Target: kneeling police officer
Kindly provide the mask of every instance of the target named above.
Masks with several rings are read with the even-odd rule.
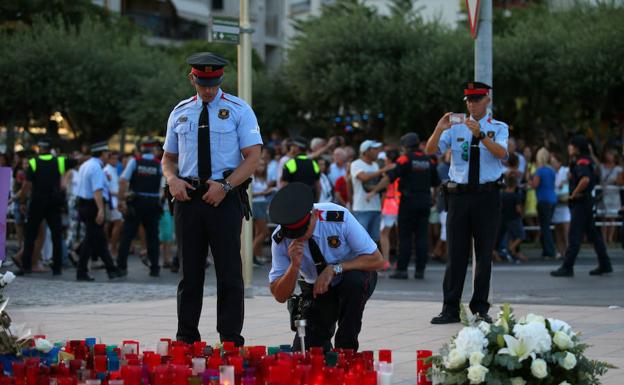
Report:
[[[374,241],[348,210],[333,203],[314,203],[314,193],[309,186],[296,182],[288,185],[278,192],[272,201],[269,210],[270,216],[275,223],[279,224],[272,236],[272,268],[269,274],[271,292],[278,302],[283,303],[290,299],[298,282],[301,289],[301,297],[307,305],[299,317],[306,320],[305,346],[320,347],[327,351],[332,348],[331,338],[335,335],[335,347],[358,350],[358,336],[361,329],[364,307],[374,290],[377,279],[376,271],[382,268],[384,260]],[[300,349],[299,339],[295,338],[292,349]]]

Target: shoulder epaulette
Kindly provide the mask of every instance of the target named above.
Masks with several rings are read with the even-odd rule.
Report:
[[[276,232],[273,236],[273,240],[275,241],[276,244],[282,243],[281,242],[284,238],[283,234],[282,233],[281,228],[280,230]]]
[[[344,211],[327,211],[325,221],[332,222],[343,222],[344,220]]]
[[[221,99],[229,102],[239,106],[243,106],[241,104],[234,101],[228,98],[226,98],[225,93],[222,93],[221,98]]]
[[[197,95],[196,95],[191,98],[185,101],[180,102],[174,109],[175,110],[188,104],[192,102],[197,100]]]

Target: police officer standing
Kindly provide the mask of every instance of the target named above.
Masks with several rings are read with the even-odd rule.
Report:
[[[120,189],[119,194],[120,198],[119,209],[125,216],[121,240],[118,252],[117,265],[122,275],[127,275],[127,260],[131,244],[136,235],[139,225],[142,224],[145,230],[148,257],[150,262],[150,276],[159,277],[159,222],[162,211],[162,207],[160,203],[162,174],[161,162],[154,153],[160,143],[156,140],[146,139],[141,144],[141,155],[129,160],[120,178]],[[130,192],[126,193],[129,186]]]
[[[283,303],[291,297],[298,281],[303,297],[311,304],[302,316],[307,321],[305,341],[306,346],[322,347],[327,351],[332,348],[331,339],[335,335],[335,348],[359,349],[358,336],[361,329],[364,307],[374,290],[377,279],[377,270],[383,267],[384,260],[376,244],[351,213],[343,207],[332,203],[314,203],[312,192],[303,183],[292,183],[280,190],[273,199],[269,208],[269,214],[273,221],[279,224],[272,236],[272,268],[269,275],[271,293],[279,303]],[[300,340],[295,338],[292,349],[300,349]]]
[[[404,154],[397,158],[396,167],[388,172],[380,184],[385,187],[390,181],[394,182],[399,177],[399,191],[401,195],[398,217],[399,239],[399,257],[396,271],[389,277],[395,279],[408,279],[407,269],[412,253],[412,235],[416,236],[416,268],[414,276],[417,279],[423,279],[427,260],[427,239],[428,221],[432,204],[433,188],[439,186],[440,182],[437,171],[436,158],[418,150],[419,140],[418,134],[411,132],[402,136],[400,141]],[[377,192],[381,187],[375,187],[369,195]]]
[[[32,270],[32,257],[35,242],[39,233],[41,221],[45,219],[47,224],[50,229],[53,247],[53,258],[52,271],[53,275],[62,275],[62,231],[61,212],[65,202],[65,196],[61,187],[61,178],[65,171],[74,167],[76,162],[62,156],[56,157],[50,153],[51,144],[48,140],[44,139],[38,142],[39,152],[38,156],[32,158],[28,161],[29,166],[26,172],[26,181],[20,190],[16,195],[15,199],[20,199],[32,190],[28,212],[21,268],[16,275],[30,274]]]
[[[590,275],[601,275],[613,272],[612,267],[601,232],[595,227],[593,214],[594,200],[592,192],[596,184],[596,176],[594,172],[594,165],[590,154],[588,142],[583,136],[578,135],[571,138],[568,148],[568,152],[571,159],[570,170],[570,183],[569,187],[570,193],[568,202],[571,210],[571,221],[569,231],[569,243],[564,258],[562,266],[549,274],[554,277],[574,277],[574,265],[582,242],[583,234],[587,235],[588,240],[593,243],[598,260],[598,266],[589,272]]]
[[[103,169],[110,153],[107,142],[99,142],[90,146],[91,157],[82,164],[78,172],[79,180],[77,194],[79,215],[86,228],[85,237],[80,248],[77,275],[77,281],[95,281],[88,273],[88,259],[93,255],[99,256],[104,263],[110,280],[120,276],[119,271],[115,266],[111,257],[104,230],[105,214],[105,201],[103,195],[106,179]]]
[[[308,146],[308,141],[302,137],[295,137],[291,142],[291,151],[294,154],[292,158],[285,162],[282,173],[282,181],[284,185],[288,183],[299,182],[308,185],[313,191],[315,195],[315,202],[319,199],[321,190],[320,179],[320,167],[314,159],[310,159],[305,153]]]
[[[463,122],[454,123],[457,114],[447,113],[441,118],[427,143],[426,154],[444,153],[450,147],[452,154],[449,176],[450,180],[444,187],[448,205],[447,228],[448,253],[449,257],[443,282],[444,304],[441,314],[430,321],[434,324],[460,323],[459,310],[467,268],[470,259],[473,239],[476,261],[473,286],[474,290],[469,306],[472,313],[486,321],[491,322],[488,312],[490,305],[488,301],[491,274],[492,254],[495,244],[500,213],[500,202],[499,181],[504,170],[501,160],[507,156],[508,127],[505,123],[494,120],[487,113],[490,86],[480,82],[467,82],[464,87],[464,97],[469,115]]]
[[[209,246],[214,259],[217,281],[217,328],[221,341],[232,341],[238,346],[245,344],[241,334],[244,315],[244,290],[240,249],[240,240],[244,203],[248,204],[245,190],[248,179],[259,164],[262,142],[256,117],[250,106],[241,99],[225,93],[220,89],[226,60],[212,53],[202,52],[188,56],[187,62],[193,68],[187,77],[196,90],[196,95],[179,103],[169,115],[162,166],[169,190],[175,203],[174,212],[178,252],[181,274],[178,290],[178,322],[177,339],[189,343],[201,340],[198,326],[201,313],[206,261]]]

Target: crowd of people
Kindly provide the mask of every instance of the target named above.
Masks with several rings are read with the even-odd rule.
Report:
[[[349,143],[341,136],[308,139],[301,137],[283,138],[274,133],[263,147],[261,165],[254,171],[251,197],[254,228],[253,250],[255,266],[271,261],[267,246],[273,225],[268,213],[269,203],[277,191],[290,182],[297,180],[310,185],[316,193],[316,202],[332,202],[348,208],[378,244],[385,260],[383,271],[390,271],[397,264],[399,247],[399,204],[398,179],[382,188],[375,188],[389,171],[395,168],[397,160],[406,149],[399,143],[364,140],[359,143]],[[504,187],[501,193],[501,220],[494,260],[520,263],[529,260],[524,249],[527,243],[539,244],[542,258],[561,259],[568,244],[568,234],[571,217],[567,202],[570,192],[568,186],[568,155],[565,149],[554,149],[529,145],[523,141],[509,138]],[[619,230],[622,212],[624,170],[619,149],[608,145],[600,154],[590,153],[596,165],[595,217],[607,245],[622,240]],[[64,200],[62,220],[63,236],[62,254],[65,265],[78,263],[78,254],[85,227],[80,222],[76,204],[76,193],[79,183],[79,166],[90,156],[87,148],[67,154],[76,161],[63,175],[62,184]],[[107,182],[104,194],[106,205],[105,225],[108,247],[114,260],[118,261],[118,252],[124,220],[124,201],[118,198],[120,177],[129,162],[141,156],[140,145],[132,155],[112,151],[104,166]],[[0,153],[0,166],[12,168],[12,198],[9,213],[9,236],[17,240],[20,250],[9,256],[20,267],[24,247],[26,218],[29,196],[17,196],[26,180],[30,159],[36,155],[36,151],[21,151],[12,156]],[[427,251],[430,260],[444,261],[446,257],[445,206],[441,192],[434,188],[426,227],[418,229],[417,239],[426,239]],[[175,272],[179,269],[175,256],[173,219],[163,196],[159,223],[160,265]],[[32,272],[47,272],[52,264],[52,245],[50,227],[43,220],[33,246]],[[148,259],[145,232],[141,225],[131,249],[149,267],[154,263]],[[449,179],[450,150],[436,158],[437,177],[443,182]],[[163,154],[159,145],[154,147],[156,158]],[[104,268],[103,264],[94,259],[93,268]]]

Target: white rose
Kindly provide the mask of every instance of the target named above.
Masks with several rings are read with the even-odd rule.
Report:
[[[521,320],[520,323],[528,323],[535,322],[543,324],[545,324],[545,318],[541,316],[531,313],[530,313]]]
[[[471,365],[480,365],[484,356],[484,354],[480,352],[472,352],[469,358],[470,364]]]
[[[548,375],[547,366],[546,362],[542,359],[535,359],[531,364],[531,372],[533,376],[539,379],[543,379],[544,378]]]
[[[511,383],[511,385],[525,385],[528,383],[521,377],[514,377],[510,379]]]
[[[465,363],[466,359],[464,355],[456,349],[452,349],[449,353],[447,359],[447,364],[446,366],[451,369],[458,368],[462,366]]]
[[[481,365],[473,365],[468,368],[468,372],[467,377],[470,381],[470,384],[477,384],[481,383],[485,381],[485,377],[489,370],[485,367]]]
[[[490,332],[491,328],[491,326],[489,323],[482,321],[478,324],[479,331],[480,329],[483,333],[483,334],[487,336]]]
[[[554,334],[553,341],[556,346],[563,350],[569,349],[570,348],[574,346],[574,342],[572,340],[569,335],[562,331],[558,331]]]
[[[576,366],[577,362],[576,358],[572,353],[568,352],[567,352],[565,357],[560,361],[560,365],[566,370],[570,370]]]
[[[572,334],[572,329],[570,325],[564,321],[558,319],[554,319],[550,318],[548,320],[550,324],[551,330],[552,332],[562,331],[568,335]]]
[[[15,278],[16,276],[11,271],[7,271],[1,279],[3,284],[6,285],[10,284]]]

